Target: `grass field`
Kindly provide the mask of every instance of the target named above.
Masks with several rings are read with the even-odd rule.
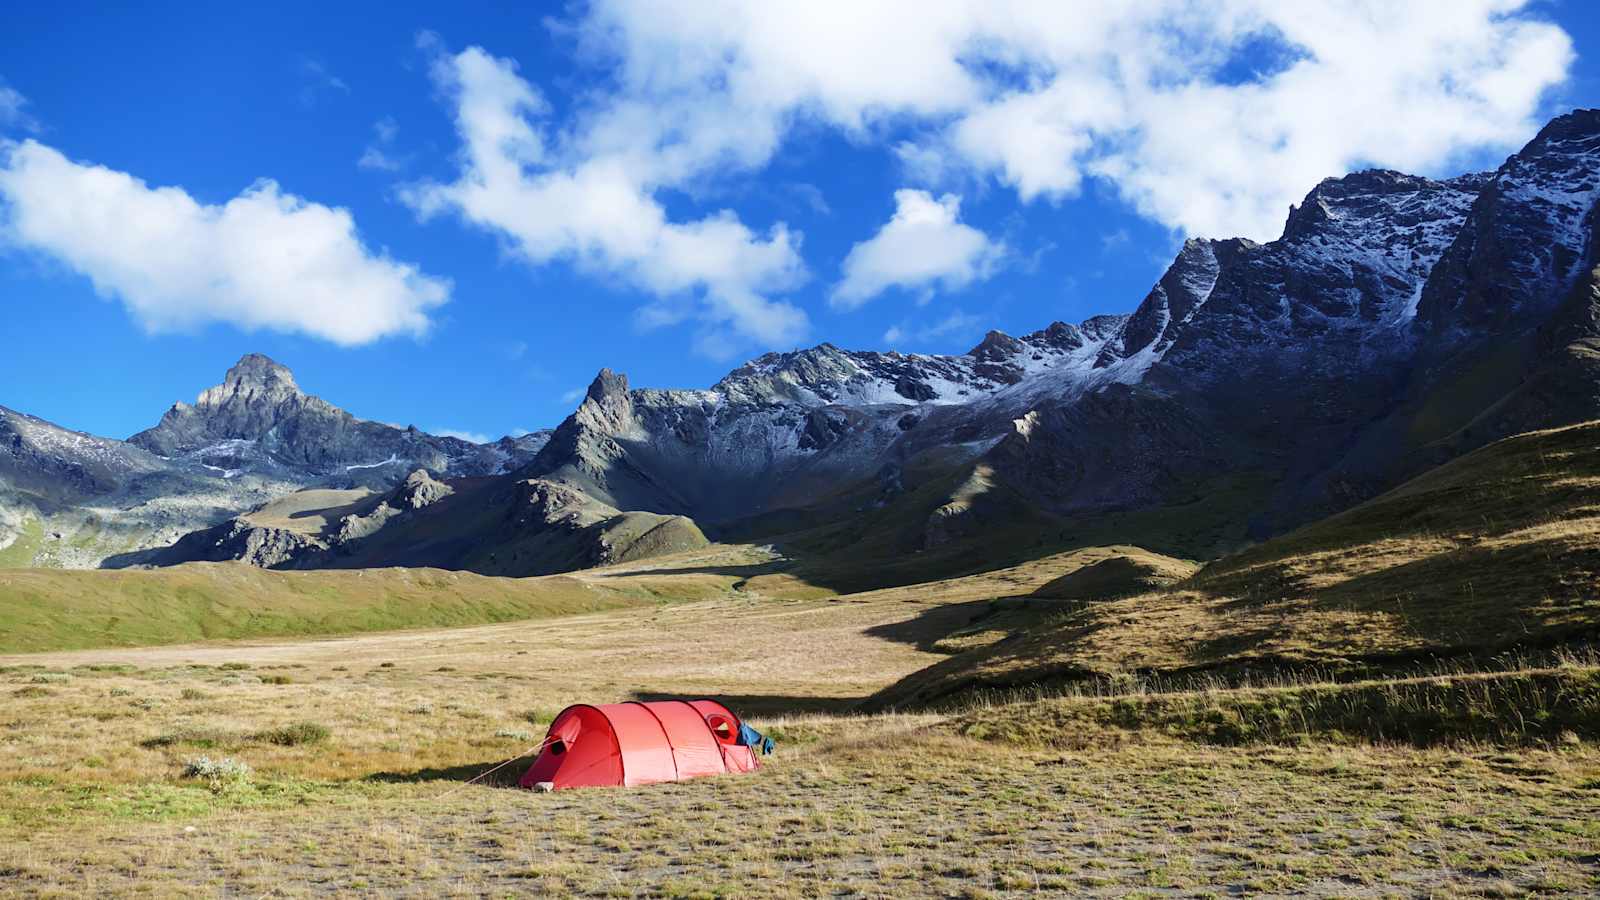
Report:
[[[148,895],[1016,896],[1596,896],[1600,882],[1600,660],[1584,640],[1598,622],[1593,596],[1600,425],[1505,441],[1343,515],[1212,564],[1172,588],[1120,599],[1038,597],[1045,584],[1100,584],[1106,560],[1143,555],[1130,546],[1080,548],[977,574],[840,595],[773,549],[728,545],[556,578],[509,580],[434,571],[271,573],[225,565],[120,573],[19,572],[0,575],[0,624],[11,656],[0,656],[0,893],[35,896]],[[510,789],[526,759],[474,785],[466,782],[533,747],[565,704],[715,695],[775,738],[781,750],[760,773],[649,787],[534,794]]]
[[[278,894],[809,896],[842,890],[869,895],[1015,896],[1042,890],[1071,895],[1221,895],[1239,893],[1507,896],[1600,891],[1600,734],[1584,724],[1505,742],[1379,743],[1294,729],[1223,743],[1169,726],[1205,718],[1182,712],[1191,695],[1120,697],[1168,707],[1166,717],[1060,714],[1064,699],[933,714],[851,715],[849,708],[891,681],[941,658],[940,642],[972,629],[970,596],[1029,591],[1050,574],[1013,573],[837,600],[723,599],[448,630],[50,653],[7,658],[0,676],[0,891],[24,894]],[[534,744],[562,705],[660,695],[719,695],[780,741],[780,753],[756,774],[645,788],[538,795],[466,780]],[[185,767],[200,757],[243,761],[248,777],[184,778]],[[1258,698],[1214,691],[1208,706]],[[1024,731],[1004,735],[993,722],[1025,723]]]

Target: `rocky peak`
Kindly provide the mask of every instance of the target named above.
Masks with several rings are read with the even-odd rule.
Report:
[[[1597,149],[1597,138],[1600,134],[1600,108],[1579,108],[1550,120],[1538,133],[1514,158],[1535,159],[1551,154],[1569,155],[1575,150],[1584,153],[1592,153]]]
[[[1025,347],[1021,341],[998,330],[990,330],[979,344],[969,351],[968,355],[987,362],[998,362],[1006,360],[1024,351]]]
[[[1291,206],[1282,237],[1286,241],[1293,241],[1338,225],[1346,216],[1349,209],[1368,205],[1378,198],[1410,194],[1436,189],[1441,184],[1429,179],[1389,170],[1366,170],[1341,177],[1325,179],[1312,189],[1300,204]]]
[[[587,390],[586,394],[587,399],[603,404],[611,402],[620,397],[626,397],[629,391],[629,383],[626,374],[617,373],[609,368],[602,368]]]
[[[1122,329],[1129,318],[1129,314],[1104,314],[1091,317],[1080,324],[1079,328],[1086,338],[1097,341],[1107,339]]]
[[[869,378],[856,356],[827,342],[812,348],[783,353],[767,353],[732,371],[711,388],[735,405],[766,405],[774,403],[792,403],[806,406],[833,402],[840,398],[845,386]]]
[[[1039,342],[1059,350],[1070,351],[1082,347],[1085,343],[1085,332],[1077,326],[1059,321],[1052,323],[1046,328],[1032,335]]]
[[[1548,311],[1594,260],[1590,249],[1600,197],[1600,110],[1581,109],[1552,120],[1520,151],[1507,160],[1484,185],[1459,233],[1429,275],[1415,314],[1420,326],[1439,337],[1445,347],[1488,330],[1516,329],[1533,312]]]
[[[246,355],[226,372],[223,383],[206,389],[198,395],[196,406],[203,410],[219,410],[231,407],[242,409],[254,408],[258,409],[306,399],[288,368],[263,355],[251,353]]]
[[[224,386],[241,389],[278,390],[300,393],[291,370],[263,354],[249,353],[242,357],[225,375]]]
[[[1174,324],[1180,326],[1207,301],[1221,271],[1217,250],[1220,242],[1206,240],[1188,239],[1176,258],[1129,319],[1124,327],[1120,346],[1110,347],[1097,359],[1097,365],[1103,367],[1124,356],[1133,354],[1163,338],[1170,339]]]
[[[411,426],[404,429],[361,419],[300,389],[289,369],[266,356],[254,353],[243,356],[226,374],[222,383],[201,391],[195,404],[175,403],[156,426],[131,437],[128,442],[165,457],[192,456],[210,468],[277,470],[281,466],[319,474],[339,472],[387,485],[404,473],[408,464],[443,472],[470,473],[491,470],[501,464],[500,455],[458,440],[431,436]]]
[[[436,480],[424,469],[417,469],[411,473],[401,485],[397,487],[392,496],[395,506],[412,509],[419,509],[429,505],[453,493],[453,488],[447,484]]]
[[[633,400],[627,376],[607,368],[602,368],[588,388],[585,399],[574,415],[579,424],[611,434],[622,434],[629,430],[633,417]]]

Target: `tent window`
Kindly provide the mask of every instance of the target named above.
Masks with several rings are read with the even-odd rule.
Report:
[[[550,753],[555,756],[563,755],[566,750],[566,745],[564,741],[560,740],[556,740],[550,744],[548,748]]]
[[[718,740],[724,743],[732,743],[736,738],[736,730],[730,721],[722,716],[713,715],[706,718],[708,724]]]

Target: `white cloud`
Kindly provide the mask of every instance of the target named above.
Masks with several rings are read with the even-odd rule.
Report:
[[[571,29],[592,57],[614,63],[614,92],[602,95],[562,150],[582,158],[624,158],[647,186],[764,166],[796,123],[825,122],[863,143],[886,138],[916,184],[944,184],[964,172],[1009,184],[1023,201],[1069,197],[1088,176],[1105,178],[1140,212],[1181,232],[1275,238],[1288,207],[1323,177],[1372,163],[1428,173],[1453,164],[1466,152],[1509,149],[1532,135],[1543,92],[1563,80],[1574,57],[1569,36],[1525,11],[1525,0],[1436,0],[1284,3],[1268,0],[1041,3],[1025,0],[925,4],[914,0],[644,3],[601,0]]]
[[[38,130],[38,123],[24,110],[29,101],[19,91],[0,83],[0,127],[16,127],[26,131],[33,132]]]
[[[386,117],[374,123],[374,141],[366,146],[357,163],[358,167],[365,169],[393,172],[398,171],[407,165],[408,159],[393,155],[392,146],[398,134],[398,125],[392,117]]]
[[[988,276],[1005,251],[982,232],[959,221],[960,198],[950,193],[937,198],[923,190],[903,189],[895,192],[896,210],[890,220],[872,238],[854,245],[843,264],[843,277],[830,294],[830,303],[838,308],[855,309],[888,288],[957,290]]]
[[[566,404],[576,403],[584,398],[586,392],[586,388],[574,388],[563,393],[559,398],[561,403]]]
[[[395,172],[404,167],[401,161],[389,155],[382,149],[375,145],[366,146],[357,161],[358,167],[371,170]]]
[[[152,188],[133,176],[101,166],[73,162],[52,148],[32,140],[0,144],[0,238],[50,256],[89,278],[101,295],[118,298],[149,331],[165,331],[221,322],[242,328],[304,333],[349,346],[396,334],[421,335],[429,328],[428,310],[447,301],[450,284],[364,246],[349,211],[313,203],[282,191],[275,182],[263,179],[222,205],[201,204],[179,187]]]
[[[780,222],[748,224],[730,209],[669,216],[661,198],[668,192],[692,199],[714,182],[761,172],[789,142],[832,129],[861,149],[883,145],[915,188],[1004,185],[1022,202],[1059,202],[1099,178],[1140,213],[1181,233],[1270,239],[1278,234],[1287,209],[1323,177],[1374,164],[1427,173],[1450,172],[1468,156],[1512,148],[1532,135],[1545,91],[1564,80],[1574,57],[1570,37],[1526,10],[1527,0],[1307,0],[1301,3],[1255,0],[1042,3],[1026,0],[925,3],[914,0],[777,0],[756,4],[730,0],[598,0],[552,30],[575,43],[589,71],[561,117],[511,63],[476,46],[449,56],[438,36],[419,35],[418,48],[434,57],[433,76],[449,99],[461,141],[458,174],[447,183],[416,183],[402,195],[421,217],[452,214],[503,239],[508,252],[535,266],[561,260],[648,294],[638,324],[697,323],[692,343],[701,353],[726,354],[745,344],[791,345],[807,332],[807,315],[783,298],[806,278],[799,235]],[[983,269],[919,270],[947,260],[885,258],[839,285],[834,301],[850,306],[888,285],[922,283],[921,294],[977,278]]]
[[[486,434],[465,430],[442,428],[429,429],[428,433],[441,437],[454,438],[475,444],[485,444],[490,443],[495,439]]]
[[[449,184],[425,183],[412,186],[401,195],[425,218],[450,211],[503,237],[512,253],[535,265],[563,258],[597,273],[618,274],[642,290],[661,298],[697,297],[702,344],[726,343],[726,335],[775,345],[801,339],[809,326],[802,310],[771,295],[795,288],[805,276],[797,236],[780,223],[758,235],[726,209],[691,221],[671,221],[654,195],[684,163],[666,149],[637,146],[644,132],[661,127],[655,111],[619,105],[581,137],[551,134],[542,122],[548,107],[537,91],[517,74],[515,65],[475,47],[435,61],[433,74],[455,103],[456,125],[463,143],[459,179]]]
[[[979,316],[964,313],[958,310],[951,312],[943,317],[928,323],[919,323],[906,321],[887,329],[883,336],[883,341],[892,348],[924,346],[935,341],[980,333],[982,320]]]
[[[801,182],[792,182],[785,185],[783,190],[794,199],[800,202],[815,215],[827,217],[832,215],[832,210],[823,193],[819,188],[812,184]]]

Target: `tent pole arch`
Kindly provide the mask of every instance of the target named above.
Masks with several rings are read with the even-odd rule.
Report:
[[[720,748],[722,743],[717,737],[708,720],[689,700],[677,699],[672,702],[686,706],[694,713],[696,717],[703,725],[715,744]]]
[[[552,725],[558,720],[569,710],[579,708],[591,709],[601,717],[608,725],[607,729],[618,760],[619,772],[624,783],[626,779],[626,755],[623,750],[614,724],[601,707],[590,704],[575,704],[565,709],[552,721]]]
[[[656,723],[661,732],[666,743],[673,763],[674,781],[681,780],[681,775],[678,763],[678,754],[676,745],[673,743],[671,734],[663,721],[648,704],[638,701],[629,701],[631,705],[636,705],[644,709]]]

